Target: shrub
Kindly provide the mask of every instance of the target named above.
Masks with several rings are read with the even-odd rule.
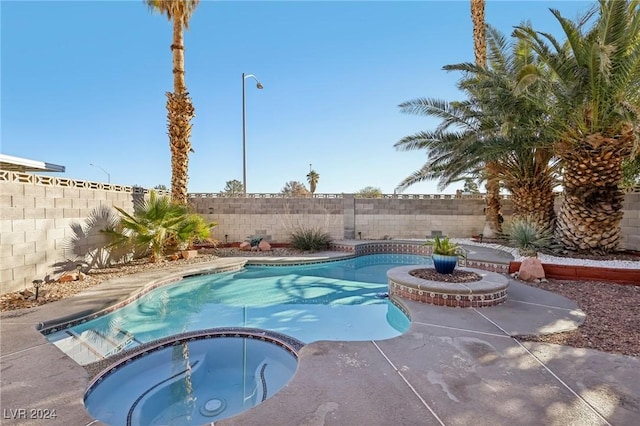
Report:
[[[264,238],[264,236],[256,235],[251,235],[253,236],[248,236],[247,239],[249,240],[250,246],[251,247],[258,247],[260,243]]]
[[[505,233],[510,243],[518,249],[520,255],[525,256],[536,256],[539,250],[551,250],[554,246],[553,232],[551,227],[542,227],[534,221],[527,217],[516,218],[505,228]]]
[[[132,215],[120,208],[114,207],[122,215],[116,227],[108,227],[100,231],[112,239],[109,248],[120,248],[133,250],[146,254],[150,252],[155,260],[161,259],[167,249],[178,249],[189,246],[196,240],[208,238],[211,229],[216,223],[207,224],[199,215],[189,212],[188,207],[171,201],[168,197],[156,195],[155,191],[151,191],[149,199],[139,204]]]
[[[449,256],[460,256],[465,257],[464,250],[456,243],[452,241],[446,236],[441,239],[437,236],[435,236],[434,240],[427,240],[424,245],[433,247],[433,254]]]
[[[308,228],[300,227],[292,232],[290,238],[291,246],[296,249],[307,251],[319,251],[328,249],[332,241],[330,234],[317,228]]]

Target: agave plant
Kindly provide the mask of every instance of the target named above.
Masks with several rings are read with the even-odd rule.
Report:
[[[554,245],[553,230],[551,226],[541,227],[538,222],[528,217],[520,217],[513,220],[506,228],[506,234],[509,240],[518,250],[520,255],[528,257],[536,257],[539,250],[551,250]]]
[[[433,254],[447,256],[458,256],[465,257],[466,255],[463,249],[456,243],[452,241],[446,236],[441,239],[437,236],[435,236],[434,240],[429,240],[424,243],[424,245],[433,247]]]

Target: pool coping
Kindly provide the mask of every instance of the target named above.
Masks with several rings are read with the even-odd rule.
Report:
[[[433,409],[421,405],[420,400],[439,404],[436,410],[449,424],[458,424],[453,416],[484,400],[487,392],[470,392],[467,405],[452,404],[434,388],[425,395],[422,383],[427,372],[417,368],[406,368],[416,356],[422,361],[425,356],[438,358],[437,354],[425,355],[424,351],[441,350],[431,342],[419,343],[434,331],[439,330],[453,337],[454,341],[469,333],[477,338],[512,342],[526,356],[545,366],[553,375],[533,371],[539,384],[536,396],[543,389],[555,396],[554,406],[561,402],[569,408],[553,419],[561,423],[585,413],[592,415],[598,403],[590,397],[603,397],[616,407],[602,414],[616,424],[626,424],[638,417],[632,406],[640,406],[640,386],[632,379],[640,367],[640,359],[590,350],[528,342],[521,343],[496,328],[495,334],[466,330],[447,322],[465,312],[475,316],[475,310],[454,310],[402,300],[412,319],[411,329],[404,335],[387,341],[357,342],[315,342],[303,347],[297,373],[292,382],[282,391],[252,410],[217,423],[221,425],[260,425],[268,418],[279,424],[298,424],[321,413],[329,413],[337,424],[348,424],[348,419],[371,424],[380,424],[381,419],[390,418],[398,420],[397,424],[436,424]],[[48,424],[100,425],[85,412],[82,400],[90,379],[89,372],[74,362],[46,340],[36,327],[50,318],[63,318],[77,312],[98,311],[114,300],[130,297],[141,275],[154,277],[154,273],[145,273],[110,287],[111,283],[78,296],[27,310],[2,312],[0,318],[2,337],[2,367],[1,388],[3,409],[49,408],[58,410],[58,419]],[[552,297],[562,303],[545,301],[553,294],[510,280],[510,284],[525,296],[530,293],[535,298],[530,301],[510,300],[504,304],[484,310],[483,318],[489,315],[494,323],[501,326],[540,319],[540,315],[527,316],[530,310],[539,308],[541,312],[567,313],[574,316],[575,305],[560,297]],[[532,395],[526,410],[538,413],[527,417],[506,412],[502,402],[494,397],[490,398],[482,410],[484,418],[494,423],[538,424],[541,418],[550,420],[549,407]],[[521,376],[527,377],[532,373],[506,365],[509,375],[501,378],[510,382],[510,394],[530,391],[519,384]],[[360,368],[363,362],[371,362],[371,353],[382,355],[389,363],[384,370]],[[479,364],[476,373],[486,380],[495,380],[490,370],[482,369]],[[38,420],[13,422],[9,419],[6,424],[42,424]],[[573,394],[556,395],[557,388],[571,388]],[[361,386],[361,380],[366,380],[367,392],[363,393],[351,386]],[[592,384],[583,397],[581,389],[588,384]],[[401,384],[392,385],[395,377],[401,377]],[[376,401],[373,405],[362,405],[366,401]],[[494,404],[503,408],[494,412]],[[389,386],[393,386],[394,392],[389,395]],[[215,262],[229,262],[223,258]],[[392,346],[397,352],[388,352]],[[547,318],[557,323],[557,318]],[[481,263],[492,263],[477,259]]]

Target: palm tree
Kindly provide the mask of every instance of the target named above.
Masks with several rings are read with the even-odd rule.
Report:
[[[566,19],[556,10],[550,9],[561,25],[568,42],[560,43],[550,34],[537,32],[528,26],[516,27],[515,35],[528,42],[553,73],[554,79],[545,79],[552,84],[556,108],[561,119],[555,130],[557,139],[555,150],[564,163],[564,195],[555,231],[556,239],[568,250],[577,252],[606,253],[616,250],[621,237],[620,222],[623,216],[622,205],[624,194],[620,187],[623,160],[630,158],[638,142],[639,105],[637,89],[640,78],[640,2],[629,0],[599,0],[599,5],[576,22]],[[585,24],[597,14],[597,19],[590,29],[584,31]],[[523,80],[534,80],[538,77],[533,73],[523,73]]]
[[[173,201],[183,204],[187,204],[188,154],[193,151],[190,140],[191,132],[191,120],[195,115],[195,110],[186,87],[184,75],[184,29],[188,29],[189,21],[200,0],[144,0],[148,7],[153,11],[166,15],[169,21],[173,21],[173,38],[171,46],[173,57],[174,93],[167,92],[168,130],[170,143],[172,172],[171,185],[171,197]]]
[[[312,169],[307,175],[307,180],[310,186],[310,190],[311,194],[314,194],[316,190],[317,184],[319,180],[319,175],[316,171]]]
[[[500,188],[500,181],[493,173],[495,165],[488,163],[485,169],[487,195],[486,193],[485,225],[483,232],[484,236],[490,238],[495,237],[501,230],[501,224],[499,220],[501,207]],[[486,66],[486,40],[485,31],[486,27],[485,18],[485,0],[470,0],[471,12],[471,16],[473,27],[474,53],[476,66],[483,68]]]
[[[468,100],[461,102],[447,102],[435,99],[417,99],[400,105],[403,112],[437,117],[443,120],[435,131],[423,132],[404,138],[395,145],[400,150],[427,149],[428,161],[422,168],[403,180],[398,189],[402,190],[414,183],[425,180],[438,180],[440,190],[454,182],[468,179],[472,177],[487,179],[487,170],[511,192],[515,216],[528,217],[542,226],[549,226],[554,220],[554,199],[553,188],[558,182],[560,164],[547,147],[550,143],[543,123],[548,116],[544,84],[530,85],[525,89],[518,86],[519,76],[523,69],[535,69],[540,73],[544,72],[537,63],[526,43],[518,42],[510,46],[502,34],[488,26],[489,63],[485,68],[469,63],[446,66],[447,70],[463,71],[465,75],[458,87],[468,95]]]

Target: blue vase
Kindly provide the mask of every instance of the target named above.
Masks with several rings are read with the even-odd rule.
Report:
[[[436,254],[432,254],[432,258],[435,268],[438,273],[447,274],[451,274],[454,270],[457,265],[458,260],[458,256],[442,255]]]

